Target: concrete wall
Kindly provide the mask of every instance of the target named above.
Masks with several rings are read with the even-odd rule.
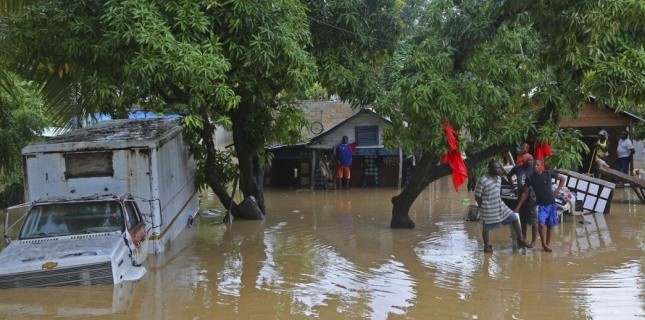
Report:
[[[308,119],[312,122],[319,122],[323,124],[323,131],[317,134],[312,132],[306,128],[304,133],[308,138],[312,138],[332,128],[341,122],[347,119],[359,111],[358,109],[355,110],[351,108],[350,104],[344,102],[332,100],[308,100],[306,101],[302,101],[302,106],[307,115]]]

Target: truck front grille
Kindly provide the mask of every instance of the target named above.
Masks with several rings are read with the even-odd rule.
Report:
[[[0,289],[31,287],[66,286],[80,285],[109,284],[113,284],[113,278],[111,264],[110,262],[103,262],[94,264],[45,270],[18,273],[0,276]]]

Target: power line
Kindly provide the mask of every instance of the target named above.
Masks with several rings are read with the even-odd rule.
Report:
[[[362,35],[353,31],[342,28],[325,22],[316,18],[309,16],[310,19],[319,23],[344,32],[354,35],[358,37],[363,37]],[[396,45],[399,43],[391,41],[383,39],[373,37],[369,36],[364,36],[367,38],[377,41],[390,44],[394,44]]]

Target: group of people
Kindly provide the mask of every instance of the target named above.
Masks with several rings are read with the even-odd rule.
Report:
[[[503,225],[511,224],[518,236],[518,244],[527,248],[534,248],[539,234],[542,248],[546,252],[552,252],[551,244],[553,227],[557,226],[559,222],[556,199],[564,185],[566,178],[562,175],[546,169],[543,155],[535,159],[529,152],[529,144],[523,143],[517,157],[516,164],[508,173],[507,178],[513,189],[517,188],[518,200],[516,207],[512,210],[504,203],[501,197],[501,183],[502,167],[500,163],[494,160],[489,162],[487,173],[479,179],[474,189],[476,201],[479,207],[479,217],[483,221],[482,236],[484,244],[484,252],[489,253],[493,252],[492,246],[489,239],[489,233]],[[351,162],[353,153],[359,142],[348,143],[348,137],[344,135],[341,142],[336,148],[338,189],[343,186],[343,182],[349,188]],[[617,147],[618,169],[624,173],[629,174],[629,165],[635,152],[627,131],[623,130]],[[607,162],[609,154],[609,145],[607,131],[601,130],[595,148],[595,157]],[[531,226],[531,242],[526,241],[528,225]],[[516,176],[517,186],[513,183],[512,176]],[[552,180],[557,181],[557,187],[553,188]]]
[[[634,146],[630,138],[627,130],[622,130],[616,146],[616,153],[617,157],[616,166],[617,170],[625,174],[630,175],[630,170],[629,170],[635,151]],[[594,148],[594,155],[592,161],[596,163],[594,173],[595,177],[600,178],[600,173],[598,167],[603,165],[608,167],[610,162],[609,157],[609,149],[610,147],[608,134],[606,130],[601,130],[599,133],[599,137],[596,141]]]
[[[501,164],[494,160],[488,163],[488,172],[479,180],[475,190],[475,198],[479,207],[479,215],[483,223],[482,236],[484,244],[484,252],[489,253],[493,252],[489,239],[489,232],[503,225],[512,224],[518,239],[518,244],[527,248],[534,248],[537,238],[537,230],[540,236],[542,248],[546,252],[552,252],[551,246],[552,230],[559,222],[555,198],[564,185],[565,177],[557,173],[545,169],[544,159],[535,159],[527,153],[522,156],[522,164],[514,167],[509,174],[509,178],[516,175],[519,198],[516,207],[512,211],[501,199],[501,182],[502,168]],[[526,241],[528,224],[532,224],[532,239],[530,243]],[[552,179],[556,179],[558,184],[555,190],[552,189]]]
[[[524,247],[531,248],[535,246],[538,234],[540,238],[542,247],[545,252],[552,252],[551,244],[553,227],[557,226],[559,222],[556,199],[564,185],[566,178],[562,175],[546,169],[543,156],[534,158],[529,151],[529,144],[524,143],[518,152],[516,164],[506,176],[512,188],[517,190],[518,200],[516,207],[512,210],[502,201],[501,192],[502,167],[500,163],[492,160],[488,165],[488,171],[478,182],[475,188],[475,197],[479,207],[479,216],[483,223],[482,236],[484,244],[484,251],[488,253],[493,251],[489,238],[489,232],[503,225],[511,224],[518,236],[518,243]],[[617,170],[629,175],[629,167],[635,151],[627,131],[623,130],[616,146],[617,156]],[[606,130],[601,130],[594,149],[593,161],[609,163],[609,138]],[[529,224],[531,228],[531,242],[526,241]],[[553,188],[553,180],[557,181],[557,186]],[[516,179],[517,185],[513,182],[513,175]]]

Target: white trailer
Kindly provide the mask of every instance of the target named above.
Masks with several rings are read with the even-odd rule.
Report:
[[[84,257],[97,263],[98,256],[103,255],[112,265],[112,283],[140,278],[146,271],[141,265],[149,254],[163,252],[195,216],[199,208],[199,197],[195,183],[195,163],[183,138],[183,127],[177,119],[140,119],[136,120],[113,120],[70,132],[27,147],[23,149],[25,176],[25,197],[30,207],[17,240],[11,242],[0,255],[0,287],[31,286],[24,280],[44,271],[53,271],[59,266],[81,271]],[[118,270],[124,264],[122,250],[112,244],[101,244],[104,248],[91,248],[101,242],[95,241],[98,236],[117,239],[117,246],[127,246],[129,269]],[[90,284],[86,273],[70,276],[72,280],[61,284]],[[60,285],[60,275],[49,281],[46,275],[35,286]],[[54,222],[53,226],[65,227],[53,233],[43,229],[46,224]],[[41,254],[51,247],[61,254]],[[22,270],[17,278],[10,278],[16,274],[8,270]],[[39,266],[39,270],[25,270],[27,260],[31,269]],[[55,217],[46,217],[50,212]]]

